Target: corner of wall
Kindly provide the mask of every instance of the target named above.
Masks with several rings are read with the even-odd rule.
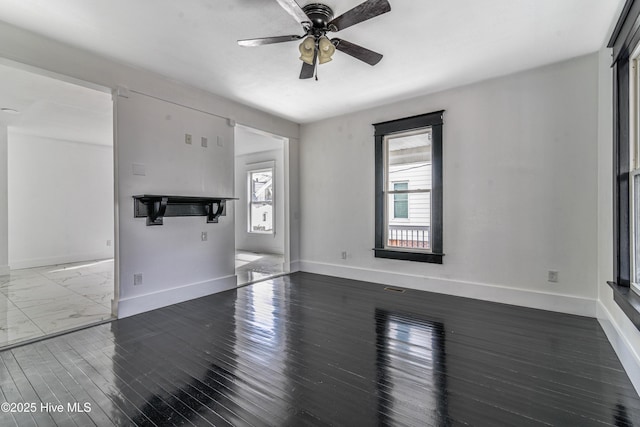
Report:
[[[597,308],[597,318],[608,339],[624,368],[637,393],[640,395],[640,357],[629,339],[629,332],[633,333],[634,326],[628,320],[629,325],[621,325],[617,322],[612,314],[605,306],[602,301],[598,301]],[[623,324],[625,319],[622,319]]]

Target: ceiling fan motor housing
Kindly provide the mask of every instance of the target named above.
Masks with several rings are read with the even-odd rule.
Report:
[[[327,25],[333,18],[334,14],[331,8],[323,4],[319,3],[312,3],[303,7],[302,9],[308,17],[312,24],[312,28],[318,30],[328,30]]]

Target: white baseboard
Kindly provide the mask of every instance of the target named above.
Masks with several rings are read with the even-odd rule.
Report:
[[[3,265],[5,266],[0,266],[0,276],[4,275],[8,275],[10,273],[10,269],[8,265]]]
[[[235,288],[237,280],[236,274],[219,278],[195,283],[151,293],[118,300],[118,318],[123,318],[186,301],[224,291]]]
[[[107,251],[105,252],[74,254],[53,257],[37,258],[14,261],[10,262],[10,268],[14,270],[17,269],[21,269],[62,264],[97,260],[113,258],[114,256],[113,251]]]
[[[530,290],[516,289],[496,285],[414,275],[356,267],[300,260],[298,270],[307,272],[390,285],[426,291],[501,303],[583,316],[596,317],[596,300],[592,299],[560,294],[539,292]]]
[[[604,305],[598,300],[597,309],[597,318],[607,337],[623,366],[637,393],[640,395],[640,357],[635,351],[618,324],[615,322],[614,318]]]

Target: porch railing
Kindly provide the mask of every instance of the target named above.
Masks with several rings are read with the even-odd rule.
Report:
[[[388,246],[392,247],[430,249],[431,248],[430,241],[430,226],[400,225],[389,225],[388,230]]]

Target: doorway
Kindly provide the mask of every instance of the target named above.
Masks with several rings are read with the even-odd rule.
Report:
[[[235,204],[236,275],[238,285],[251,283],[284,274],[289,271],[288,262],[288,162],[287,153],[288,139],[244,126],[237,125],[235,129],[235,196],[239,199]]]
[[[2,155],[0,161],[0,347],[5,347],[97,323],[111,319],[114,290],[114,226],[113,105],[110,92],[78,84],[20,64],[1,62],[0,67],[0,139]]]

